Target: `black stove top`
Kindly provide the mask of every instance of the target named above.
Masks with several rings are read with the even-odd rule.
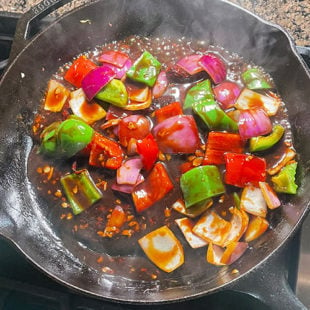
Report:
[[[5,240],[0,240],[0,309],[5,310],[24,309],[22,310],[53,309],[93,310],[102,309],[110,310],[115,309],[142,309],[146,308],[145,306],[123,305],[97,300],[77,293],[51,279],[37,269],[22,256],[14,246]],[[176,305],[160,306],[149,306],[148,309],[177,309],[181,310],[190,308],[195,309],[219,309],[223,310],[228,309],[269,309],[258,300],[248,295],[231,291],[224,291],[191,301],[180,303]],[[8,59],[13,38],[18,18],[17,14],[6,13],[0,12],[0,77],[8,63]],[[298,254],[286,261],[290,284],[295,290],[298,264]],[[299,253],[299,234],[290,242],[285,250],[295,253]],[[310,50],[302,47],[300,52],[310,67]],[[51,21],[51,20],[44,19],[43,25]]]

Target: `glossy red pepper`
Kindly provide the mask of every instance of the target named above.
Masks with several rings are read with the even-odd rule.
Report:
[[[124,154],[122,149],[120,145],[116,142],[105,137],[96,132],[92,141],[90,144],[91,149],[89,159],[89,165],[99,167],[104,167],[110,169],[117,169],[121,166]]]
[[[225,183],[239,187],[244,187],[250,183],[258,187],[258,182],[264,182],[266,178],[266,163],[265,159],[251,155],[243,154],[229,153],[224,154],[226,166]]]
[[[183,114],[182,108],[179,102],[173,102],[155,111],[155,116],[158,123],[170,117]]]
[[[225,163],[224,154],[225,152],[242,153],[243,151],[243,147],[244,143],[239,134],[236,134],[224,132],[210,132],[208,136],[207,145],[206,151],[203,163],[205,165],[214,164],[216,165]]]
[[[152,134],[148,134],[144,139],[140,140],[137,141],[137,150],[141,157],[143,165],[146,171],[147,170],[151,170],[154,165],[158,157],[159,151],[159,149],[157,143],[154,138]]]
[[[141,212],[145,210],[164,197],[168,192],[172,190],[174,186],[172,182],[169,177],[165,167],[162,163],[156,163],[148,176],[145,181],[140,184],[136,186],[132,194],[132,196],[137,212]]]
[[[88,59],[84,56],[80,56],[79,58],[75,60],[66,73],[64,77],[64,79],[76,87],[79,88],[81,87],[82,81],[87,74],[91,71],[97,67],[97,65],[90,60]]]

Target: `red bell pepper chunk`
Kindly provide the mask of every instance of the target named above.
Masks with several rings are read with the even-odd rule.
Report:
[[[228,152],[237,153],[242,153],[244,148],[244,143],[239,134],[228,133],[224,132],[210,132],[208,136],[207,145],[206,151],[203,163],[205,165],[216,164],[214,165],[225,164],[224,153]]]
[[[168,192],[172,190],[174,186],[172,182],[169,177],[165,167],[162,163],[156,163],[148,176],[145,181],[140,184],[136,186],[132,194],[133,201],[137,212],[141,212],[145,210],[164,197]]]
[[[145,170],[151,170],[155,163],[158,157],[159,151],[159,149],[157,143],[154,138],[152,134],[148,134],[144,139],[140,140],[137,141],[137,152],[140,154],[142,161]]]
[[[226,166],[225,183],[239,187],[244,187],[248,184],[251,183],[257,187],[259,182],[264,182],[266,178],[266,163],[265,159],[251,155],[243,154],[231,153],[227,153],[223,156],[225,157]]]
[[[173,102],[155,111],[155,116],[158,123],[164,120],[173,116],[180,115],[184,114],[183,113],[181,105],[179,102]]]
[[[64,79],[76,87],[79,88],[81,87],[82,81],[87,74],[91,71],[97,67],[97,65],[90,60],[88,59],[84,56],[80,56],[79,58],[75,60],[66,73],[64,77]]]
[[[116,142],[107,138],[96,132],[93,139],[91,143],[91,147],[89,159],[89,165],[99,167],[104,167],[110,169],[117,169],[121,166],[123,158],[123,151],[120,145]]]

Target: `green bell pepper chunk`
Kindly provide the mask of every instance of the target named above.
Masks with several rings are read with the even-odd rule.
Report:
[[[62,122],[54,122],[43,131],[41,136],[42,138],[41,144],[39,150],[39,152],[45,155],[56,158],[69,158],[71,157],[84,148],[91,142],[94,132],[92,128],[81,120],[74,118],[69,118]]]
[[[193,104],[193,111],[200,116],[200,117],[208,127],[211,130],[224,130],[232,132],[238,131],[238,124],[225,113],[219,106],[215,101],[202,100]]]
[[[284,127],[278,124],[273,127],[273,129],[272,133],[266,136],[264,136],[254,137],[250,139],[249,149],[251,153],[252,152],[263,151],[268,149],[275,145],[278,141],[279,142],[283,135],[285,131]]]
[[[255,89],[269,89],[273,87],[267,81],[264,76],[260,70],[256,68],[253,68],[246,71],[242,74],[242,78],[247,87],[248,88],[252,90]]]
[[[202,100],[206,101],[215,102],[214,95],[212,90],[211,81],[208,79],[197,84],[188,90],[185,99],[183,107],[183,109],[187,109],[192,108],[195,103],[200,101]]]
[[[96,202],[102,198],[102,194],[100,190],[96,186],[94,182],[89,174],[87,170],[82,170],[84,171],[63,176],[60,180],[62,186],[65,194],[71,206],[72,210],[75,215],[79,214],[83,211],[91,206]]]
[[[225,192],[225,188],[222,182],[221,178],[220,173],[217,167],[213,165],[202,166],[196,167],[188,171],[181,176],[180,180],[180,184],[183,195],[186,209],[199,204],[203,204],[210,198],[221,194]]]
[[[119,80],[115,79],[114,79],[106,85],[101,91],[99,91],[95,97],[100,100],[107,102],[119,107],[124,107],[127,105],[128,99],[128,94],[125,86],[123,82]]]
[[[238,209],[240,209],[240,204],[241,200],[237,192],[234,192],[233,194],[234,206]]]
[[[134,63],[131,68],[127,71],[126,76],[135,81],[143,83],[150,87],[153,87],[156,81],[156,80],[161,68],[161,63],[153,56],[148,52],[146,50]]]
[[[292,162],[281,169],[281,170],[278,174],[271,178],[272,182],[273,182],[273,186],[276,192],[291,194],[296,194],[298,186],[297,186],[295,182],[295,178],[297,166],[297,162]]]

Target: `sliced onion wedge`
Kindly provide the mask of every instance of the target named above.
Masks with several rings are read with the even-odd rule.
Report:
[[[69,103],[71,109],[73,113],[74,114],[82,119],[87,123],[89,124],[94,123],[94,122],[104,118],[106,115],[106,111],[98,104],[94,102],[88,102],[85,95],[84,91],[80,88],[72,92],[71,91]]]
[[[98,92],[112,80],[115,76],[116,75],[114,71],[110,68],[106,66],[102,66],[94,69],[87,74],[82,81],[82,88],[88,100],[90,100],[94,98]]]
[[[235,107],[240,110],[245,110],[255,108],[263,108],[267,114],[268,116],[272,116],[276,114],[279,108],[280,104],[281,103],[279,99],[272,97],[266,96],[245,88],[241,93],[237,100],[235,104]]]
[[[159,74],[155,83],[152,90],[153,96],[154,98],[158,98],[162,96],[165,92],[167,88],[168,84],[167,75],[165,71],[161,71]]]
[[[233,107],[237,99],[240,94],[241,90],[238,84],[229,81],[225,81],[215,86],[213,89],[216,99],[221,105],[223,109],[227,109]]]
[[[248,243],[244,242],[230,242],[232,243],[228,244],[226,248],[220,261],[222,264],[229,265],[233,263],[239,259],[244,253],[247,249],[248,247]]]
[[[131,194],[134,190],[136,186],[144,181],[144,178],[142,174],[139,174],[136,184],[132,185],[126,184],[120,184],[116,183],[116,182],[111,185],[111,189],[117,191],[128,194]]]
[[[214,265],[221,266],[225,265],[229,265],[235,262],[236,261],[244,254],[248,247],[248,243],[244,242],[232,242],[224,249],[214,244],[210,243],[208,247],[207,253],[207,257],[206,258],[208,262]]]
[[[203,55],[200,59],[199,64],[209,75],[212,79],[215,84],[219,84],[220,83],[226,79],[226,75],[227,73],[225,64],[220,57],[219,57],[214,54],[210,53]]]
[[[105,62],[104,66],[109,68],[115,72],[115,78],[118,79],[123,79],[126,73],[132,65],[132,62],[129,58],[124,65],[124,66],[120,68],[112,64],[106,63]]]
[[[245,140],[250,138],[264,135],[269,134],[272,130],[272,124],[268,116],[264,110],[260,108],[254,108],[247,110],[240,110],[239,120],[238,121],[239,133],[242,139]]]
[[[193,228],[193,232],[200,237],[207,241],[207,242],[222,246],[224,245],[230,231],[231,227],[231,223],[221,218],[218,214],[211,210],[209,210],[201,217]]]
[[[224,253],[224,249],[219,246],[212,243],[209,243],[207,251],[206,260],[211,264],[219,266],[223,266],[225,264],[221,262],[222,257]]]
[[[231,227],[228,235],[224,244],[224,246],[226,246],[232,242],[236,242],[240,240],[246,230],[248,226],[249,218],[246,212],[235,207],[230,209],[231,214],[232,212],[232,217],[230,221],[231,225]]]
[[[180,67],[184,70],[191,75],[193,75],[202,71],[203,71],[203,69],[199,63],[200,59],[201,59],[202,55],[194,54],[192,55],[186,56],[179,60],[176,64],[176,65]]]
[[[247,242],[253,241],[254,240],[261,236],[268,228],[269,226],[269,222],[264,218],[258,216],[254,216],[250,221],[247,229],[244,236],[244,240]]]
[[[44,109],[50,111],[54,112],[58,112],[61,111],[69,96],[70,92],[67,88],[57,81],[55,80],[50,80],[48,84],[47,92],[46,97],[44,104]]]
[[[260,188],[255,187],[251,185],[247,185],[243,190],[242,192],[240,204],[240,208],[245,211],[253,215],[262,217],[266,217],[267,211],[267,206],[261,190]]]
[[[145,109],[149,107],[151,107],[150,106],[152,102],[152,93],[150,89],[149,88],[147,98],[146,100],[142,102],[131,100],[129,100],[127,105],[124,109],[133,111]]]
[[[121,167],[117,169],[117,183],[120,184],[125,184],[132,185],[136,184],[138,177],[143,166],[142,160],[139,158],[131,158],[133,159],[129,159],[122,163]]]
[[[280,171],[286,164],[296,156],[296,152],[292,149],[291,148],[287,148],[280,159],[276,164],[271,167],[267,169],[268,174],[270,175],[274,175]]]
[[[201,204],[196,205],[186,209],[184,201],[182,199],[178,199],[177,201],[172,204],[172,208],[176,211],[191,218],[195,218],[202,214],[204,212],[213,205],[213,201],[214,200],[210,199]]]
[[[275,209],[279,207],[280,207],[281,203],[277,195],[270,185],[268,183],[264,182],[259,182],[259,186],[262,192],[264,198],[269,209]]]
[[[129,57],[128,55],[119,51],[107,51],[100,55],[99,60],[101,62],[108,63],[113,65],[119,68],[122,68],[125,64]]]
[[[186,217],[185,218],[177,219],[175,221],[183,234],[185,238],[189,244],[192,248],[199,248],[207,245],[208,243],[204,240],[198,236],[193,233],[192,230],[194,223],[193,221]]]
[[[131,101],[139,102],[140,103],[144,102],[148,99],[149,93],[149,88],[150,87],[146,86],[142,88],[133,87],[128,85],[127,87],[128,97]]]
[[[163,226],[146,235],[137,241],[142,249],[151,261],[159,268],[166,272],[171,272],[176,269],[184,263],[184,253],[183,248],[179,240],[175,236],[171,230],[167,226]]]

